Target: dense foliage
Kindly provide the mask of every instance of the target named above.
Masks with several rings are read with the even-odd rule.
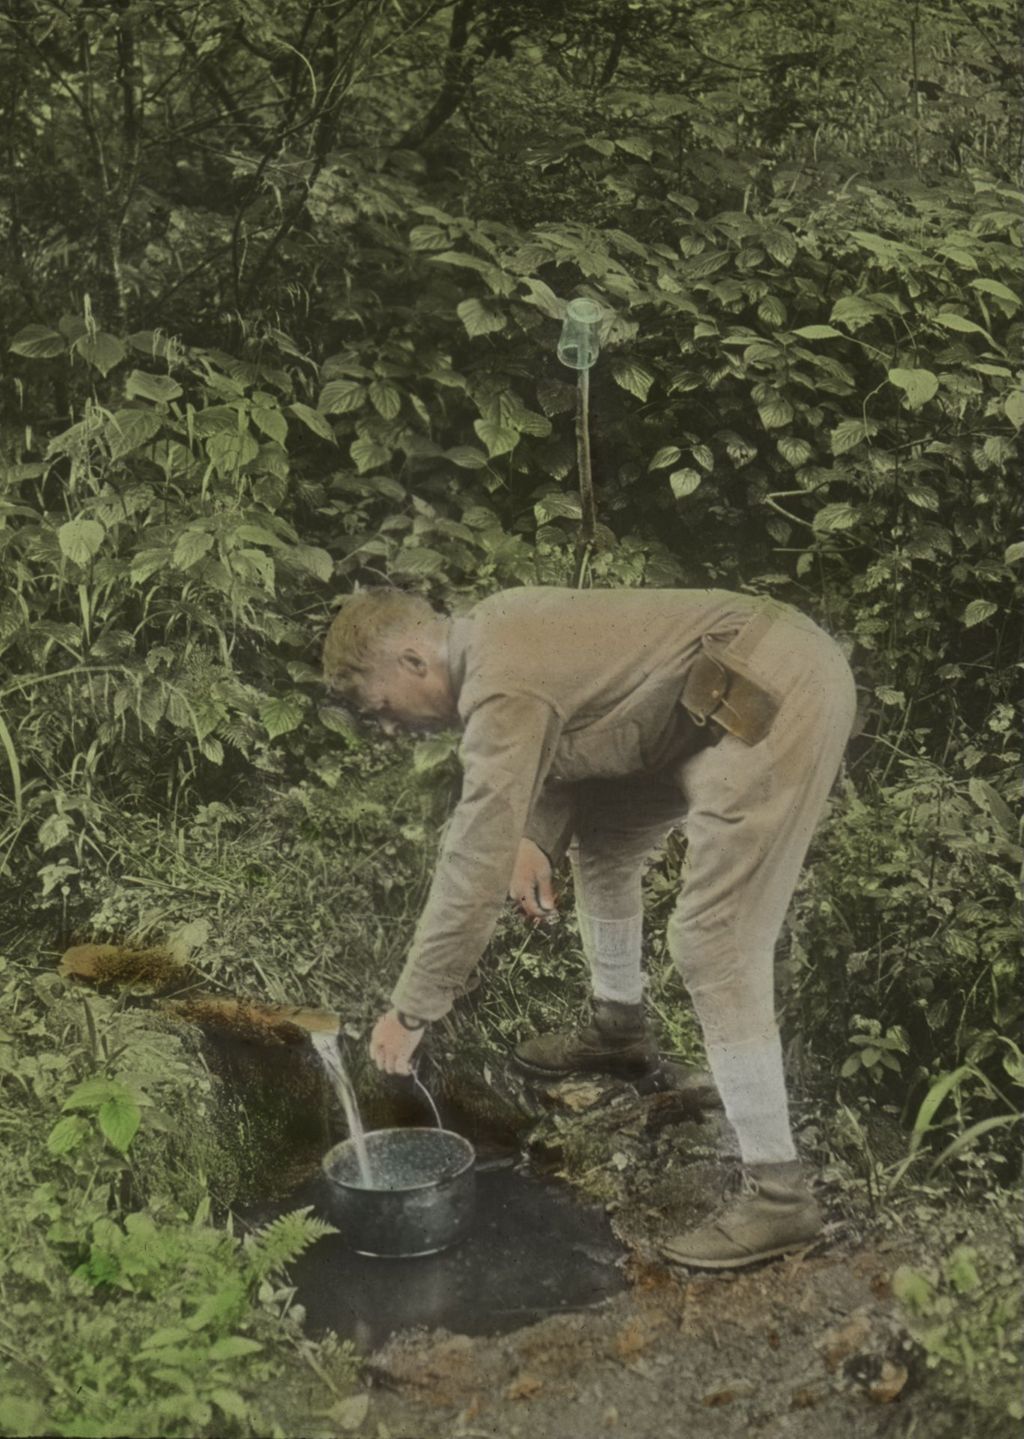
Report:
[[[17,0],[0,14],[4,397],[0,523],[0,876],[8,945],[156,933],[203,913],[214,942],[195,959],[267,993],[345,1002],[365,1020],[408,938],[454,775],[448,738],[400,751],[395,761],[318,704],[318,643],[338,594],[384,576],[456,608],[503,585],[570,582],[579,520],[572,375],[554,355],[566,300],[587,295],[607,316],[590,398],[599,534],[586,584],[721,586],[773,593],[808,610],[846,644],[861,684],[863,726],[798,898],[786,950],[786,1022],[794,1059],[861,1124],[879,1105],[900,1119],[913,1155],[1005,1178],[1016,1132],[1010,1086],[1022,1080],[1011,893],[1023,854],[1013,801],[1021,754],[1012,721],[1024,594],[1015,455],[1021,425],[1017,56],[1007,1],[777,0],[508,4],[495,0],[286,0],[282,3]],[[541,941],[476,1011],[492,1040],[565,1004],[566,943]],[[678,869],[678,846],[649,878],[656,1003],[679,1049],[695,1045],[657,931]],[[72,1105],[68,1154],[101,1142]],[[905,1151],[875,1176],[881,1189],[903,1178]],[[36,1095],[53,1123],[67,1094]],[[289,857],[289,826],[307,847]]]

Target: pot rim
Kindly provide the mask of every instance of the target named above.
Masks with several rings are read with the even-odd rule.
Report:
[[[469,1140],[454,1131],[434,1126],[400,1126],[395,1128],[366,1131],[364,1141],[374,1135],[396,1133],[420,1133],[443,1134],[458,1141],[466,1153],[466,1161],[454,1172],[421,1183],[385,1188],[369,1188],[360,1184],[351,1184],[335,1177],[328,1166],[331,1158],[344,1148],[354,1152],[355,1146],[353,1139],[349,1137],[332,1146],[322,1158],[321,1167],[329,1183],[342,1190],[364,1194],[405,1194],[437,1187],[460,1178],[472,1169],[476,1161],[476,1149]]]

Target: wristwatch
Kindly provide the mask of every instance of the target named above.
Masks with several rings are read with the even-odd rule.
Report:
[[[417,1031],[427,1027],[428,1021],[408,1014],[400,1010],[396,1009],[395,1013],[398,1020],[402,1027],[408,1031]]]

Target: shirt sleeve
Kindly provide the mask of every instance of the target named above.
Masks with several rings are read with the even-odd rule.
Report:
[[[391,998],[395,1009],[433,1021],[447,1013],[455,999],[470,987],[467,983],[493,933],[508,890],[518,846],[552,760],[562,724],[555,710],[539,696],[491,695],[468,718],[459,752],[464,774],[460,799],[448,826],[428,898],[416,928],[408,958]]]
[[[524,837],[533,841],[547,856],[552,866],[557,866],[564,857],[573,833],[576,819],[576,785],[570,782],[548,779],[537,796],[524,829]]]

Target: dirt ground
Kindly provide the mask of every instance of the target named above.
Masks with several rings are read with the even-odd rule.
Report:
[[[583,1083],[544,1095],[546,1110],[527,1139],[527,1150],[606,1203],[615,1232],[626,1247],[627,1290],[589,1310],[555,1315],[504,1336],[474,1337],[436,1330],[399,1333],[368,1359],[365,1390],[326,1416],[323,1434],[353,1433],[375,1439],[712,1439],[737,1439],[751,1433],[771,1439],[1001,1439],[1012,1432],[986,1413],[952,1408],[902,1320],[889,1283],[895,1267],[927,1257],[927,1234],[893,1237],[851,1218],[836,1185],[819,1188],[829,1221],[824,1241],[809,1251],[748,1270],[711,1274],[668,1268],[656,1259],[656,1238],[693,1223],[719,1202],[739,1174],[730,1132],[719,1110],[694,1107],[677,1093],[649,1094]]]

